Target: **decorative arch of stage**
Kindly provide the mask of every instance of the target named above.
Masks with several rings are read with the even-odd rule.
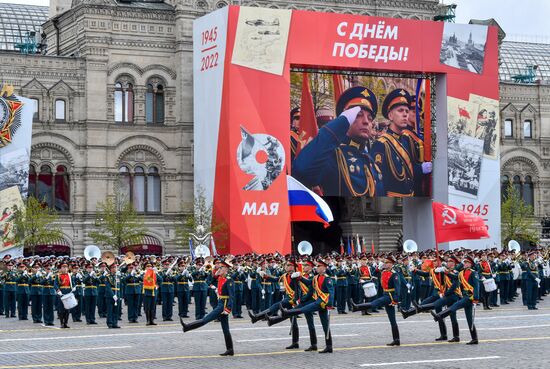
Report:
[[[486,219],[491,238],[477,241],[453,242],[439,247],[452,248],[462,246],[472,248],[500,246],[500,187],[498,89],[498,50],[496,27],[304,11],[227,6],[194,21],[194,149],[195,193],[204,193],[207,203],[212,203],[215,221],[225,223],[228,235],[216,241],[218,252],[237,254],[248,253],[291,252],[291,234],[286,175],[290,170],[291,161],[289,127],[291,69],[392,73],[430,76],[435,93],[432,124],[434,149],[431,197],[403,198],[404,238],[415,239],[421,249],[435,247],[431,201],[439,201],[479,215]]]

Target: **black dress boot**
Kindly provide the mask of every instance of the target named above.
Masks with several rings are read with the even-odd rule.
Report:
[[[436,322],[443,321],[449,314],[450,316],[451,311],[450,308],[447,308],[439,313],[435,313],[433,310],[431,311],[430,312],[434,319],[434,321],[438,321]]]
[[[317,339],[316,332],[313,331],[312,333],[310,330],[309,334],[310,338],[310,347],[304,350],[304,351],[308,352],[312,351],[316,351],[318,350],[317,345]]]
[[[286,349],[288,350],[293,349],[298,349],[299,347],[299,343],[297,342],[293,342],[293,343],[285,348]]]
[[[397,326],[393,327],[392,328],[392,334],[393,340],[392,342],[387,344],[387,346],[400,346],[400,340],[399,331]]]
[[[226,351],[223,353],[219,355],[221,356],[233,356],[234,354],[233,343],[232,338],[230,334],[226,335],[224,335],[224,337],[226,345]]]
[[[403,318],[403,319],[407,319],[407,318],[416,314],[417,314],[418,310],[416,308],[412,308],[408,310],[403,310],[401,311]]]
[[[332,343],[332,338],[331,333],[329,330],[328,337],[325,337],[326,347],[321,351],[319,351],[320,354],[327,353],[331,353],[333,352]]]
[[[447,342],[453,343],[458,342],[460,342],[459,333],[459,327],[457,322],[452,322],[452,324],[453,338]]]
[[[477,333],[475,326],[476,325],[472,325],[472,326],[470,329],[471,339],[472,337],[471,341],[468,342],[467,345],[471,345],[478,344],[478,340]]]
[[[287,318],[276,315],[277,316],[269,316],[267,317],[268,321],[268,326],[271,326],[279,323],[287,319]]]
[[[428,304],[418,305],[417,308],[419,313],[426,312],[434,309],[434,303],[430,303]]]
[[[370,309],[372,306],[372,304],[370,303],[355,304],[354,302],[351,302],[352,310],[352,312],[363,311]]]
[[[257,314],[255,314],[250,310],[248,310],[248,314],[251,319],[252,324],[256,323],[256,322],[265,318],[266,318],[268,313],[269,313],[269,309],[262,311]]]
[[[441,321],[438,321],[440,332],[440,337],[436,338],[435,341],[445,341],[448,339],[447,334],[446,324],[445,324],[444,320],[439,320]]]
[[[286,318],[294,316],[299,315],[302,313],[301,309],[297,308],[298,309],[286,309],[281,306],[281,309],[282,317]]]
[[[155,317],[154,312],[151,311],[149,314],[150,319],[149,324],[150,325],[157,325],[154,321]]]
[[[196,329],[203,326],[205,323],[204,324],[203,320],[197,320],[186,324],[180,316],[180,323],[182,324],[183,328],[183,332],[185,332]],[[226,346],[227,344],[227,337],[226,339]]]

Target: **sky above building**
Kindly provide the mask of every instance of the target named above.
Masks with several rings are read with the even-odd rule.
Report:
[[[454,3],[458,5],[456,12],[456,23],[467,23],[471,19],[483,19],[494,18],[500,25],[507,34],[507,40],[539,42],[550,43],[550,27],[548,27],[548,19],[550,19],[550,0],[545,0],[442,0],[443,3],[448,4]],[[42,5],[46,6],[49,5],[49,0],[0,0],[0,2],[24,4]]]

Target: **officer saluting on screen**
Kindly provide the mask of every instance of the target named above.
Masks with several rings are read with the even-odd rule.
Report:
[[[383,116],[389,119],[389,126],[386,132],[380,136],[373,146],[371,152],[375,162],[381,169],[384,180],[384,185],[387,192],[387,196],[394,197],[410,197],[415,195],[415,181],[421,181],[421,175],[430,173],[432,168],[431,162],[421,164],[415,161],[409,145],[404,143],[405,139],[402,135],[408,126],[408,121],[410,98],[409,93],[403,89],[397,89],[390,92],[386,97],[383,103],[382,110]]]
[[[336,108],[337,118],[329,122],[319,130],[318,135],[302,149],[292,164],[292,173],[300,182],[310,187],[321,186],[325,194],[339,196],[384,196],[385,192],[381,172],[375,164],[368,152],[368,139],[374,139],[375,130],[374,125],[374,118],[377,113],[377,102],[374,93],[367,88],[358,86],[346,90],[339,99]]]

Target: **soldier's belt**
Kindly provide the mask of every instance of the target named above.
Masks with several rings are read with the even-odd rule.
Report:
[[[174,283],[172,282],[162,282],[162,285],[171,285]]]
[[[267,285],[271,285],[271,282],[261,282],[262,284]]]
[[[15,283],[17,282],[6,282],[6,284],[13,285],[17,284]]]
[[[21,287],[27,287],[30,285],[28,284],[19,284],[16,286]]]
[[[409,276],[405,276],[405,279],[409,279],[409,280],[413,278]]]
[[[139,283],[127,283],[126,286],[134,286],[141,285]]]
[[[338,280],[347,279],[347,277],[337,277]]]
[[[188,284],[188,282],[177,282],[178,285],[183,285]]]
[[[115,291],[121,290],[118,288],[110,288]]]
[[[507,274],[510,272],[498,272],[498,274]]]
[[[244,282],[240,281],[234,281],[234,283],[238,283],[241,284]]]
[[[42,287],[42,285],[38,284],[33,284],[35,285],[31,285],[31,287]]]
[[[194,283],[203,283],[206,281],[202,280],[195,280]]]
[[[395,289],[383,289],[384,292],[395,292]]]
[[[220,299],[228,299],[231,297],[229,296],[221,295],[217,297]]]
[[[99,287],[106,287],[106,284],[99,284]]]
[[[252,281],[256,280],[256,278],[251,278]]]
[[[85,288],[98,288],[95,286],[85,286]]]
[[[44,288],[53,288],[53,285],[43,285]]]

